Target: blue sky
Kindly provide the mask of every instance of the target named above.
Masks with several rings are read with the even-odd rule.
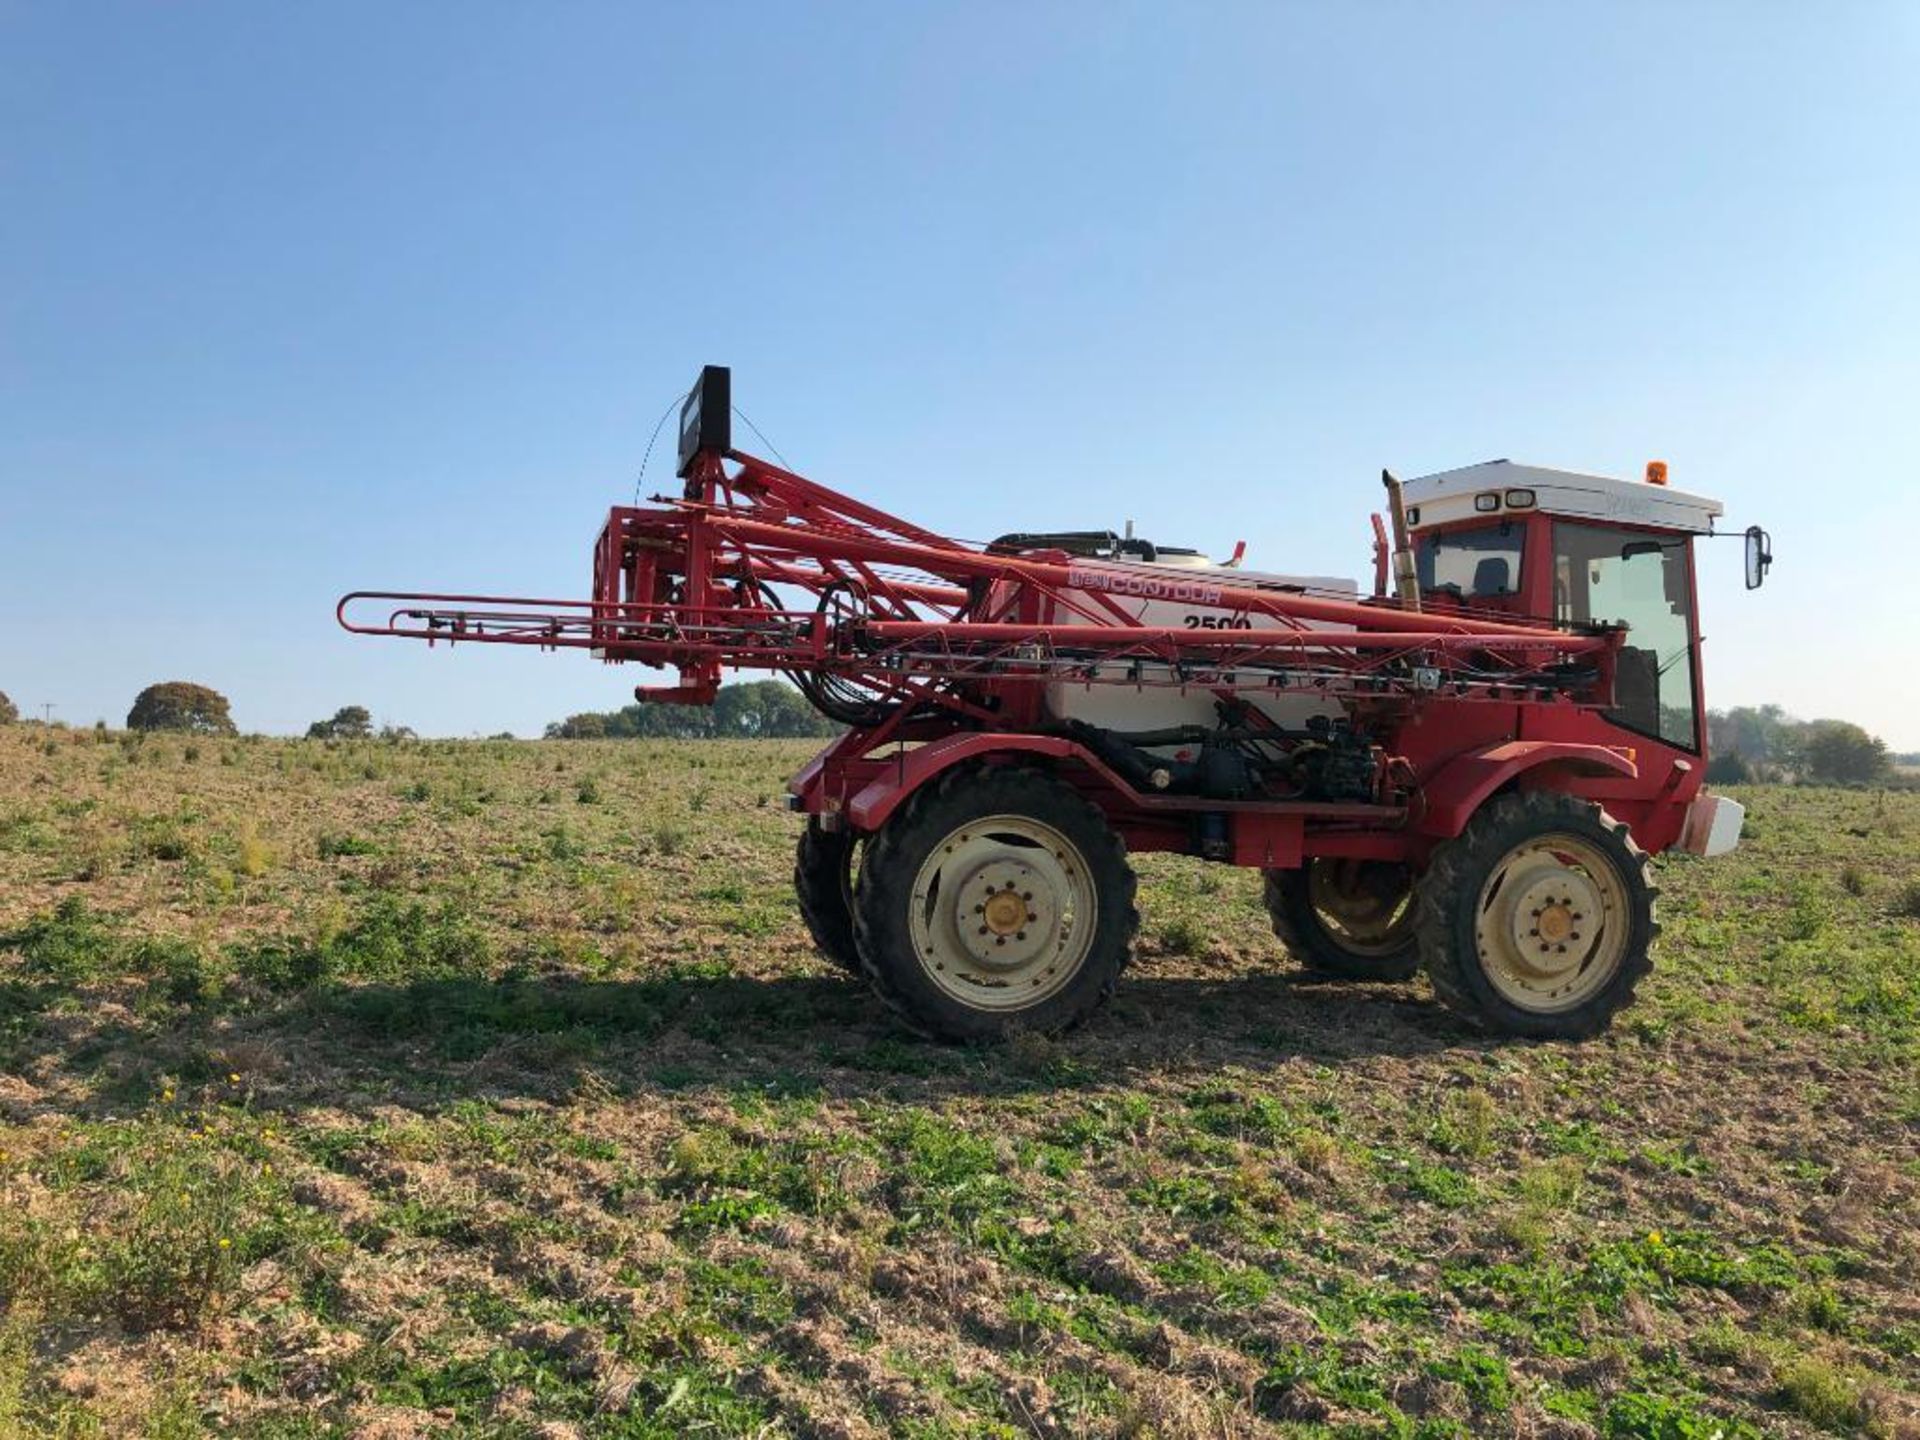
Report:
[[[1703,572],[1709,698],[1860,719],[1902,749],[1920,748],[1910,583],[1920,402],[1920,9],[1905,5],[491,5],[0,5],[0,690],[73,722],[119,721],[142,684],[191,677],[229,693],[242,728],[290,732],[348,702],[427,733],[535,732],[552,717],[619,705],[646,673],[568,657],[351,639],[333,628],[332,599],[361,585],[581,596],[604,507],[629,498],[648,431],[703,361],[734,365],[736,401],[800,470],[957,535],[1137,522],[1143,534],[1223,552],[1243,537],[1261,568],[1363,573],[1380,466],[1413,475],[1499,455],[1632,476],[1657,455],[1680,485],[1724,498],[1731,524],[1767,523],[1780,560],[1765,591],[1741,591],[1736,541],[1711,544]]]

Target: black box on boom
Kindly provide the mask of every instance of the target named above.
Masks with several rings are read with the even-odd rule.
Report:
[[[730,371],[728,367],[705,365],[681,407],[678,476],[685,479],[696,455],[703,453],[724,454],[731,449]]]

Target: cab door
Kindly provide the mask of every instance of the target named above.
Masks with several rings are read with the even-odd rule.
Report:
[[[1616,667],[1614,706],[1605,713],[1614,723],[1689,752],[1700,753],[1697,630],[1690,535],[1558,519],[1553,522],[1553,618],[1562,623],[1624,623],[1629,629]]]

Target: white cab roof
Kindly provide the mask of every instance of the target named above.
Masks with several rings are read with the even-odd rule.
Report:
[[[1653,526],[1697,533],[1711,533],[1714,519],[1724,512],[1721,502],[1668,487],[1528,465],[1505,460],[1496,460],[1405,481],[1403,491],[1409,514],[1410,529],[1422,529],[1483,514],[1520,511],[1505,502],[1508,489],[1532,490],[1535,497],[1534,509],[1553,514]],[[1495,494],[1500,500],[1497,512],[1476,509],[1475,498],[1482,494]]]

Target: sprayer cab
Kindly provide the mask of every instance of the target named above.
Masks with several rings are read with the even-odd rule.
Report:
[[[1663,464],[1652,464],[1645,484],[1500,460],[1410,480],[1403,488],[1416,583],[1423,608],[1436,612],[1532,615],[1566,626],[1621,625],[1626,633],[1615,660],[1614,697],[1607,715],[1626,728],[1697,754],[1704,749],[1693,547],[1695,536],[1711,535],[1721,502],[1668,487]]]

